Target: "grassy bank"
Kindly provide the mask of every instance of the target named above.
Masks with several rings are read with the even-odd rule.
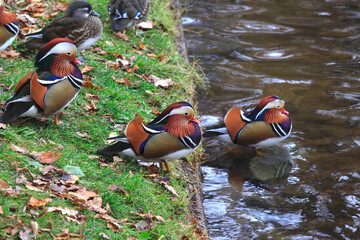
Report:
[[[146,122],[152,119],[168,105],[179,100],[186,100],[193,103],[193,81],[200,81],[194,66],[188,66],[177,52],[175,21],[169,6],[168,0],[152,0],[151,10],[148,19],[155,19],[157,24],[153,29],[132,31],[128,34],[129,40],[124,40],[111,32],[107,12],[107,0],[96,1],[90,0],[95,11],[99,12],[104,25],[104,32],[100,40],[91,49],[79,54],[85,58],[85,78],[94,85],[83,89],[60,118],[64,123],[56,126],[52,117],[45,121],[29,120],[21,120],[0,129],[0,238],[15,238],[21,236],[36,236],[40,239],[51,239],[55,237],[59,239],[81,238],[94,239],[165,239],[198,238],[188,207],[189,195],[187,191],[187,178],[175,170],[176,176],[171,176],[156,169],[139,166],[133,158],[117,158],[109,162],[94,156],[94,152],[106,144],[105,140],[111,132],[121,132],[136,113],[140,113]],[[6,101],[12,94],[16,84],[24,75],[33,70],[33,53],[25,56],[9,56],[0,58],[0,101]],[[165,80],[170,78],[174,84],[170,89],[157,88],[149,79],[150,74]],[[25,7],[14,3],[8,6],[9,10],[15,12]],[[122,67],[116,64],[117,59],[128,60],[132,65]],[[43,1],[47,14],[51,14],[51,7],[56,6],[48,1]],[[39,16],[36,23],[41,27],[44,22],[51,20]],[[70,169],[71,176],[64,173],[63,169]],[[21,42],[18,37],[14,47]]]

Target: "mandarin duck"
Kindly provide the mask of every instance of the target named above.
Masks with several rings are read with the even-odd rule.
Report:
[[[85,1],[77,1],[69,3],[64,16],[51,22],[51,23],[40,31],[24,36],[32,39],[19,46],[22,46],[28,49],[38,49],[51,40],[57,38],[68,38],[74,42],[79,51],[88,48],[96,42],[100,37],[103,31],[103,27],[98,15],[92,8],[91,4]]]
[[[6,102],[5,111],[0,117],[0,123],[10,123],[21,117],[47,117],[56,114],[55,121],[57,124],[57,113],[67,106],[76,96],[79,92],[82,86],[82,73],[75,63],[79,63],[76,57],[77,49],[72,40],[62,38],[58,38],[52,40],[41,48],[35,58],[35,63],[36,71],[29,72],[26,76],[21,79],[16,86],[14,95]]]
[[[144,161],[165,163],[167,170],[171,171],[167,162],[181,158],[195,150],[199,146],[201,139],[201,132],[198,121],[194,116],[194,109],[188,102],[178,102],[170,105],[158,116],[148,124],[144,124],[140,115],[136,114],[134,119],[127,124],[124,135],[108,138],[117,142],[103,149],[97,151],[96,153],[100,155],[113,155],[117,154],[124,155],[140,159]]]
[[[19,28],[18,23],[16,19],[16,15],[13,13],[6,11],[3,0],[0,0],[0,52],[4,50],[9,46],[10,46],[18,34],[19,32]]]
[[[150,5],[151,0],[110,0],[108,6],[109,13],[111,21],[111,28],[115,31],[121,31],[132,26],[136,25],[145,19],[149,11]]]
[[[256,153],[263,155],[255,148],[266,148],[278,144],[290,135],[292,128],[292,124],[288,113],[284,108],[285,102],[277,96],[269,96],[262,99],[256,107],[246,115],[239,107],[234,107],[229,110],[225,116],[223,125],[215,127],[205,130],[204,137],[214,137],[225,142],[247,147],[253,147]]]

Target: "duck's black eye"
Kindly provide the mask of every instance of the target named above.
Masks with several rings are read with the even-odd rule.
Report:
[[[277,106],[277,108],[280,108],[280,106]]]
[[[65,53],[70,56],[72,54],[69,52]]]
[[[190,114],[186,112],[185,115],[189,115]]]

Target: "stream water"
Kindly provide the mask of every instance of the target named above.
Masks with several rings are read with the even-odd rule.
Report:
[[[267,166],[267,162],[248,160],[244,156],[249,153],[249,149],[236,148],[212,139],[204,141],[207,161],[202,168],[204,179],[204,208],[211,239],[360,239],[360,47],[360,2],[347,0],[299,0],[293,1],[271,0],[189,0],[183,18],[183,26],[190,60],[196,60],[203,69],[208,83],[206,90],[200,88],[198,97],[199,109],[203,125],[210,126],[221,122],[223,117],[232,106],[240,106],[244,109],[252,109],[264,96],[277,95],[286,102],[285,108],[290,114],[293,124],[293,131],[290,137],[281,143],[279,149],[286,155],[278,161],[278,167]]]

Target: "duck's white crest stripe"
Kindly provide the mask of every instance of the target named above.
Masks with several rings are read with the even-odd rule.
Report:
[[[157,134],[162,132],[164,131],[160,131],[152,129],[147,127],[143,124],[142,125],[145,131],[153,134]]]
[[[162,121],[170,115],[171,114],[168,114],[163,117],[163,118],[153,124],[157,124]]]

